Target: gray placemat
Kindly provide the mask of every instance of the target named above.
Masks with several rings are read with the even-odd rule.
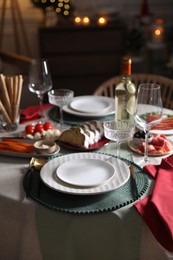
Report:
[[[136,174],[136,178],[139,196],[133,199],[132,192],[132,188],[130,179],[121,187],[112,191],[97,195],[72,195],[59,192],[52,189],[47,186],[41,181],[39,171],[30,172],[30,170],[24,175],[23,185],[28,197],[49,208],[55,210],[62,212],[78,214],[99,213],[108,211],[112,211],[127,205],[137,200],[144,194],[147,189],[148,185],[148,177],[146,173],[138,166],[134,163],[134,169]],[[130,163],[128,160],[120,158],[124,161]]]

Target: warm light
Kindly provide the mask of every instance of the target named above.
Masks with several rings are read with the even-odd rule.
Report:
[[[74,21],[76,21],[74,22],[78,24],[81,23],[81,18],[79,17],[75,17]]]
[[[64,7],[67,11],[68,8],[69,10],[70,8],[69,4],[65,4]]]
[[[163,42],[165,28],[164,30],[164,21],[161,19],[156,19],[154,24],[152,26],[152,41],[156,43],[160,43],[159,44]]]
[[[87,16],[83,18],[83,23],[87,25],[88,24],[90,23],[90,20]]]
[[[100,17],[98,20],[98,24],[101,25],[105,25],[107,23],[107,19],[103,17]]]
[[[69,11],[65,10],[64,13],[65,16],[68,16],[69,15]]]
[[[56,12],[59,13],[61,12],[61,9],[60,8],[56,8]]]
[[[158,36],[161,35],[161,30],[160,29],[156,29],[154,33],[156,33],[154,34]]]
[[[61,7],[59,8],[63,7],[63,3],[58,3],[58,7]]]

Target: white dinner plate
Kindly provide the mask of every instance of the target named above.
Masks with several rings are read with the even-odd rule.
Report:
[[[129,178],[130,174],[128,165],[121,160],[116,158],[109,155],[98,153],[88,152],[85,152],[81,153],[73,153],[57,157],[51,160],[45,164],[42,168],[40,172],[40,176],[43,182],[49,187],[57,191],[70,194],[77,195],[90,195],[99,194],[111,191],[116,189],[123,185]],[[109,163],[113,165],[115,172],[114,176],[107,181],[100,185],[92,187],[80,187],[68,184],[63,181],[59,178],[58,178],[56,173],[57,167],[58,167],[64,163],[69,161],[72,160],[78,160],[80,161],[82,159],[89,159],[102,160]]]
[[[91,113],[85,112],[77,111],[71,108],[71,105],[67,105],[63,106],[63,111],[64,111],[69,114],[76,115],[74,116],[91,117],[102,117],[111,115],[115,113],[115,103],[114,98],[107,97],[101,96],[95,96],[95,99],[100,101],[101,102],[107,102],[109,103],[109,107],[101,112],[99,112],[99,114],[97,109],[95,113],[93,108],[92,107],[93,113],[89,112]],[[77,101],[79,101],[84,98],[87,99],[92,97],[94,96],[80,96],[78,97],[74,97],[72,102]]]
[[[109,101],[104,99],[104,98],[97,96],[82,96],[75,99],[74,98],[70,105],[70,107],[74,110],[78,111],[79,112],[92,114],[99,113],[103,113],[109,109],[111,105]]]
[[[115,172],[113,165],[105,161],[97,159],[90,159],[84,158],[86,159],[76,159],[68,161],[59,166],[56,171],[57,177],[61,179],[63,181],[69,184],[77,186],[86,187],[90,187],[100,185],[109,180],[114,176]]]

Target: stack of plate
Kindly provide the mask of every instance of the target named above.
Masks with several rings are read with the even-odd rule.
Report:
[[[121,160],[111,156],[103,154],[95,153],[72,153],[55,158],[46,163],[41,170],[40,175],[42,180],[46,185],[55,190],[66,193],[80,195],[87,195],[104,193],[110,191],[114,190],[118,188],[124,184],[129,178],[130,174],[128,165]]]
[[[82,96],[74,97],[72,103],[63,107],[63,110],[67,113],[74,115],[88,117],[102,117],[111,115],[115,113],[115,108],[114,99],[109,97],[99,96],[95,96],[92,95],[88,96]]]

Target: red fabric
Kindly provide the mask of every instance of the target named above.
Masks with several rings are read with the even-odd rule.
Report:
[[[139,201],[134,205],[147,224],[151,230],[153,234],[163,247],[165,247],[168,251],[173,252],[173,155],[172,155],[162,160],[160,166],[149,165],[145,167],[146,171],[152,176],[156,179],[152,195],[149,196]]]
[[[20,119],[20,123],[24,123],[29,121],[36,120],[40,118],[40,106],[38,105],[33,105],[31,106],[30,106],[22,110],[24,111],[21,112]],[[51,107],[52,105],[48,103],[49,104],[43,104],[43,109],[45,110]]]

